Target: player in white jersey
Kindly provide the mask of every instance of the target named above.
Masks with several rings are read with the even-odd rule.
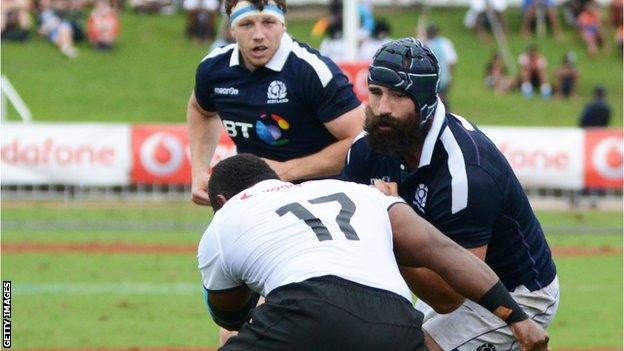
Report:
[[[435,228],[419,217],[399,198],[384,195],[375,188],[334,180],[311,181],[300,184],[282,182],[264,161],[252,155],[242,154],[220,162],[214,169],[209,185],[210,201],[217,212],[199,244],[198,257],[208,307],[216,323],[228,329],[241,331],[223,346],[222,350],[427,350],[421,328],[422,314],[410,307],[411,294],[398,269],[397,262],[406,266],[424,266],[438,273],[457,291],[482,305],[507,322],[525,350],[546,350],[548,339],[546,332],[524,314],[495,275],[485,264],[441,234]],[[254,309],[259,295],[266,296],[266,303]]]

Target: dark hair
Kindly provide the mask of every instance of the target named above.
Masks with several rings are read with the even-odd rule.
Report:
[[[272,179],[280,179],[277,175],[264,160],[251,154],[247,154],[243,153],[230,157],[219,162],[213,169],[208,186],[208,191],[211,203],[214,209],[218,209],[216,200],[218,195],[222,195],[229,199],[233,196],[263,180]]]
[[[334,39],[340,39],[342,36],[342,23],[340,22],[334,22],[327,27],[327,33],[329,38]]]
[[[246,0],[255,6],[258,10],[262,11],[265,5],[269,4],[269,1],[273,1],[285,14],[287,10],[285,0]],[[225,5],[226,14],[230,17],[232,9],[237,5],[237,3],[241,0],[226,0]]]
[[[605,97],[607,92],[605,87],[601,85],[598,85],[594,87],[594,92],[593,90],[594,96],[594,97],[599,98],[601,99]]]
[[[429,24],[431,25],[427,26],[426,31],[427,35],[429,35],[434,36],[438,34],[439,30],[438,26],[435,24]]]
[[[375,27],[373,31],[373,37],[377,39],[381,39],[382,35],[386,36],[390,34],[390,27],[388,23],[383,20],[379,20],[375,23]]]

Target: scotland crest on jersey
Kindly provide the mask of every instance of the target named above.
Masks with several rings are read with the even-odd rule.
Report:
[[[267,103],[270,104],[281,103],[285,103],[289,101],[286,97],[287,93],[286,85],[282,81],[278,80],[273,80],[270,84],[267,91]]]
[[[415,192],[413,203],[422,213],[425,213],[425,208],[427,197],[428,190],[427,186],[423,184],[419,184]]]

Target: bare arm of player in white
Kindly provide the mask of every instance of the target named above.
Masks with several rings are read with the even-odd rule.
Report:
[[[200,205],[210,206],[207,187],[209,176],[208,171],[209,165],[218,144],[222,126],[219,116],[216,112],[206,111],[200,107],[193,92],[189,100],[187,110],[187,123],[191,157],[192,179],[192,201]]]
[[[465,301],[465,297],[458,293],[436,273],[426,268],[415,268],[400,266],[400,272],[410,289],[418,298],[426,303],[436,312],[440,314],[445,314],[450,313],[457,309]]]
[[[420,299],[424,301],[438,313],[443,314],[449,313],[455,310],[465,301],[465,297],[458,293],[436,273],[426,268],[416,268],[401,266],[400,270],[403,277],[413,293]],[[390,196],[398,196],[398,184],[395,182],[387,182],[375,179],[374,186],[383,193]],[[469,250],[482,260],[484,260],[487,246]]]
[[[390,208],[388,212],[392,227],[394,248],[397,261],[400,265],[412,267],[424,267],[430,269],[439,275],[456,291],[462,295],[474,301],[479,301],[489,289],[498,282],[498,276],[481,260],[461,247],[445,236],[429,223],[420,217],[406,204],[396,204]],[[512,323],[510,327],[515,337],[519,342],[522,350],[547,351],[548,335],[539,325],[529,318],[518,322]]]
[[[465,297],[458,293],[436,273],[426,268],[422,268],[400,267],[401,273],[412,291],[417,297],[425,302],[438,313],[443,314],[450,313],[457,309],[465,301]],[[472,253],[484,262],[487,245],[476,248],[468,249],[468,251]]]
[[[336,175],[342,170],[347,152],[354,138],[362,131],[365,117],[363,104],[360,106],[324,124],[329,131],[337,140],[337,141],[318,152],[304,157],[293,159],[283,162],[265,159],[265,160],[278,175],[281,180],[288,181],[307,179]]]

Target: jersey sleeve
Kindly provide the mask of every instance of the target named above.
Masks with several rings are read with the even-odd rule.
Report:
[[[477,166],[467,165],[468,185],[468,196],[466,207],[453,214],[447,197],[435,197],[443,199],[427,205],[426,211],[430,211],[430,220],[440,231],[465,248],[475,248],[488,244],[491,238],[494,225],[503,207],[503,191],[490,175]]]
[[[366,139],[366,133],[363,132],[356,137],[349,150],[346,157],[345,165],[341,174],[341,180],[365,184],[370,184],[370,169],[367,165],[367,155],[369,150]]]
[[[373,188],[376,192],[378,192],[381,198],[380,200],[383,206],[386,210],[388,210],[394,205],[398,203],[405,203],[405,200],[400,197],[396,196],[391,196],[383,194],[382,192],[372,186],[369,187]]]
[[[308,100],[309,104],[316,114],[317,118],[322,122],[325,123],[337,118],[359,106],[360,102],[355,95],[351,84],[343,72],[339,69],[337,65],[327,58],[323,58],[323,61],[330,70],[332,77],[325,85],[321,78],[312,72],[313,79],[307,79],[304,89],[304,93]]]
[[[212,98],[212,93],[214,88],[211,84],[209,66],[210,68],[210,63],[209,59],[208,59],[201,62],[196,71],[194,92],[197,101],[200,107],[206,111],[216,111],[216,107]]]
[[[201,274],[204,287],[209,291],[220,291],[227,290],[244,285],[242,281],[231,276],[226,269],[220,242],[217,231],[217,225],[214,220],[204,234],[200,242],[198,250],[198,267]]]

